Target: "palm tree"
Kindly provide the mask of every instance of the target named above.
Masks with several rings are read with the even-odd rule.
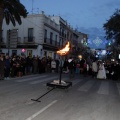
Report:
[[[19,2],[21,1],[19,0],[0,0],[0,47],[1,45],[2,31],[2,26],[3,20],[5,17],[6,23],[7,24],[11,23],[9,22],[11,21],[14,26],[16,25],[16,21],[19,23],[17,24],[21,24],[22,23],[21,18],[21,16],[25,18],[26,17],[28,13],[23,4]]]

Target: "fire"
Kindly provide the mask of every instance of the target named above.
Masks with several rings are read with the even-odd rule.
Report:
[[[64,48],[56,52],[61,55],[65,55],[69,52],[70,48],[70,43],[68,42]]]

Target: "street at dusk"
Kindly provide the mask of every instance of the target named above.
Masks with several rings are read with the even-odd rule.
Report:
[[[62,80],[66,81],[70,81],[72,82],[72,86],[67,89],[63,89],[57,88],[53,90],[44,96],[39,100],[42,102],[37,102],[30,100],[33,99],[37,99],[49,90],[51,89],[46,86],[46,83],[53,80],[57,80],[59,78],[59,74],[56,74],[52,73],[50,74],[40,74],[24,76],[22,77],[12,78],[8,80],[0,81],[0,120],[119,120],[120,116],[119,112],[120,110],[120,83],[119,81],[107,80],[101,80],[95,79],[90,76],[85,77],[82,75],[76,75],[75,78],[69,79],[68,74],[63,74],[62,76]]]
[[[105,0],[101,1],[93,0],[82,0],[84,1],[76,0],[51,0],[47,1],[33,0],[0,0],[0,120],[119,120],[120,118],[120,8],[119,10],[120,1],[116,0]]]

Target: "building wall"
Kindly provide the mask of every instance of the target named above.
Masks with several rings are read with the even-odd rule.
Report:
[[[22,51],[23,49],[26,56],[31,52],[31,55],[37,55],[41,57],[48,56],[54,58],[55,55],[57,50],[62,48],[68,42],[66,41],[70,41],[73,46],[77,46],[78,44],[76,43],[80,43],[81,38],[79,35],[79,31],[78,33],[69,25],[68,25],[67,21],[63,20],[60,16],[46,16],[42,10],[41,14],[36,14],[28,15],[26,19],[22,18],[22,24],[18,26],[17,22],[15,28],[11,23],[8,25],[7,26],[4,20],[3,23],[3,33],[4,47],[2,48],[2,52],[7,53],[9,50],[10,55],[12,55],[12,52],[18,51],[16,53],[17,55],[21,55]],[[16,48],[12,48],[7,46],[8,43],[7,30],[12,30],[14,29],[18,29],[18,32],[17,46]],[[47,38],[49,41],[50,37],[50,31],[51,33],[52,31],[53,35],[52,41],[55,41],[55,37],[57,34],[57,45],[49,43],[45,43],[45,36],[44,38],[45,32],[45,28],[47,31]],[[25,38],[29,37],[28,36],[28,28],[33,28],[33,34],[34,40],[31,42],[27,41],[27,43]],[[73,50],[71,46],[71,51]],[[58,57],[58,56],[59,55],[55,56]],[[58,45],[59,43],[59,47]]]
[[[57,40],[59,43],[59,29],[59,25],[58,25],[48,17],[42,13],[43,14],[35,15],[28,15],[26,19],[22,18],[22,24],[20,25],[16,24],[15,28],[11,23],[8,25],[7,26],[4,20],[3,23],[3,34],[4,42],[6,45],[8,41],[7,34],[7,30],[19,29],[18,30],[18,36],[20,39],[19,38],[19,43],[16,43],[22,46],[23,44],[23,46],[27,45],[30,46],[30,45],[32,46],[33,44],[37,46],[36,48],[24,48],[26,47],[20,48],[10,48],[9,52],[11,56],[13,50],[16,51],[17,49],[17,55],[20,55],[21,54],[23,49],[25,49],[24,55],[25,54],[27,56],[29,51],[32,51],[32,56],[35,55],[35,56],[37,55],[43,57],[44,57],[44,56],[43,52],[45,51],[49,52],[46,54],[48,55],[50,51],[51,53],[52,52],[51,58],[52,57],[53,57],[55,52],[57,51],[49,50],[45,50],[43,49],[44,37],[44,30],[47,29],[48,33],[48,36],[46,37],[50,38],[50,34],[49,33],[52,32],[53,32],[54,39],[52,40],[55,40],[55,35],[57,35],[58,36],[58,40]],[[24,37],[28,37],[28,28],[33,28],[33,36],[35,37],[34,42],[35,43],[25,43]],[[2,49],[2,52],[6,53],[8,52],[8,48],[6,48],[7,46],[6,47]]]

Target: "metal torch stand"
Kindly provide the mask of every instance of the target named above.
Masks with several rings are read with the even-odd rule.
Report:
[[[52,91],[57,88],[66,89],[72,86],[72,82],[68,82],[62,83],[61,79],[62,77],[62,59],[60,62],[60,71],[59,82],[57,83],[52,82],[54,81],[50,82],[49,82],[45,85],[47,86],[51,88],[51,89],[46,92],[42,95],[36,99],[31,99],[32,101],[41,102],[40,99]]]
[[[52,80],[52,82],[48,82],[46,85],[46,86],[54,88],[57,88],[66,89],[72,86],[72,82],[65,81],[67,82],[63,83],[62,84],[61,78],[62,80],[62,57],[61,55],[60,65],[60,69],[59,82],[58,83],[54,83]]]

